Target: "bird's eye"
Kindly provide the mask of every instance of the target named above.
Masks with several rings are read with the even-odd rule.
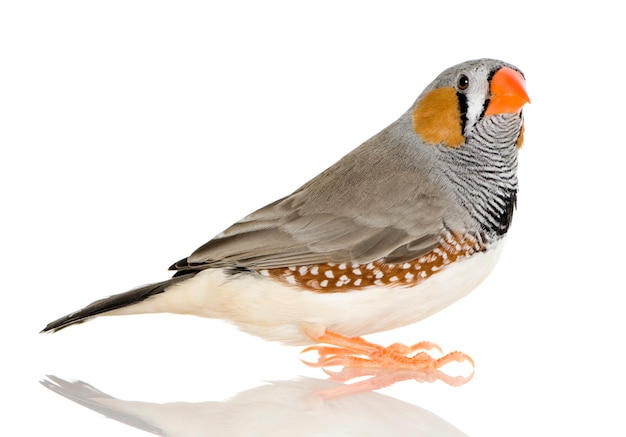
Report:
[[[465,74],[461,74],[458,79],[457,82],[457,89],[461,91],[466,90],[469,86],[469,79]]]

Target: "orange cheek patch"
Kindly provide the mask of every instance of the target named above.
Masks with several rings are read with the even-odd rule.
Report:
[[[524,134],[525,128],[523,122],[521,127],[519,136],[516,143],[516,147],[519,149],[522,147],[524,138]]]
[[[461,117],[458,99],[455,88],[446,87],[433,90],[423,98],[413,112],[413,122],[414,130],[425,142],[433,144],[443,144],[454,148],[459,147],[465,142],[465,138],[462,133]]]

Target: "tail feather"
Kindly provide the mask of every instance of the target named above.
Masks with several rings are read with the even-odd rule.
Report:
[[[170,286],[188,279],[195,275],[198,272],[188,273],[189,274],[174,277],[168,280],[143,286],[129,291],[111,296],[95,301],[79,311],[70,314],[60,318],[48,324],[41,332],[42,333],[58,331],[74,324],[82,323],[98,315],[117,309],[138,303],[152,296],[163,292]]]

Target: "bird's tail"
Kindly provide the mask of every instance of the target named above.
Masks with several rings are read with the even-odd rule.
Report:
[[[82,323],[94,317],[113,310],[136,304],[150,297],[163,292],[172,285],[188,279],[196,274],[195,272],[174,277],[168,280],[143,286],[129,291],[104,298],[96,301],[92,303],[80,310],[60,318],[48,324],[40,333],[55,332],[74,324]]]

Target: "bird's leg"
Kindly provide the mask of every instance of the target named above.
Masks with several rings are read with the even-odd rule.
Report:
[[[318,362],[307,362],[307,364],[317,367],[327,368],[331,366],[341,366],[345,368],[399,369],[431,371],[435,370],[453,361],[462,362],[467,361],[473,366],[473,361],[469,356],[461,352],[452,352],[436,360],[424,350],[436,349],[441,351],[437,345],[427,342],[423,342],[410,346],[395,344],[385,347],[371,343],[360,337],[345,337],[328,330],[322,332],[310,330],[306,333],[315,341],[325,345],[318,345],[307,348],[303,352],[315,351],[319,354]]]

